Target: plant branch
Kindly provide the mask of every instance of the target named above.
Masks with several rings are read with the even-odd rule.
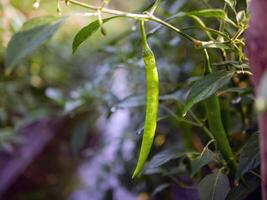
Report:
[[[139,14],[121,11],[107,8],[103,8],[95,6],[78,1],[74,0],[68,0],[68,3],[75,5],[92,10],[96,11],[100,11],[98,10],[101,9],[101,12],[118,16],[122,16],[135,19],[138,20],[148,20],[156,22],[174,31],[185,38],[192,42],[195,47],[197,47],[201,46],[202,41],[198,40],[187,34],[181,31],[181,30],[165,21],[155,16],[149,12],[145,12],[144,14]]]
[[[151,18],[146,14],[139,14],[127,12],[112,9],[104,8],[99,7],[84,3],[79,1],[73,0],[71,0],[67,1],[71,4],[75,5],[92,10],[97,11],[98,11],[100,8],[103,13],[105,13],[119,16],[123,16],[140,20],[148,20]]]
[[[193,111],[189,111],[189,112],[192,117],[196,122],[198,125],[199,123],[199,125],[207,135],[208,136],[210,137],[208,138],[214,139],[214,137],[210,130],[207,128],[203,122],[201,122],[201,120],[195,115]]]
[[[153,14],[158,7],[161,2],[161,0],[156,0],[154,4],[150,10],[150,12],[149,10],[150,14]]]
[[[194,46],[198,47],[200,46],[202,42],[183,32],[181,30],[165,21],[161,19],[154,16],[155,15],[150,15],[150,20],[154,21],[174,31],[190,41],[194,44]]]

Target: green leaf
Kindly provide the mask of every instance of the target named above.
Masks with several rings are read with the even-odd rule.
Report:
[[[180,158],[186,155],[187,154],[176,148],[172,148],[170,149],[164,150],[156,154],[149,162],[146,167],[146,169],[151,169],[159,167],[165,164],[171,160]]]
[[[86,40],[91,36],[101,27],[99,21],[100,20],[96,20],[83,28],[78,32],[74,38],[72,45],[73,54],[74,53],[75,53],[79,46]],[[109,18],[103,19],[103,23],[105,23],[112,19],[116,18],[119,16],[114,16]]]
[[[231,190],[228,194],[226,200],[243,200],[247,197],[258,188],[260,187],[261,182],[260,178],[254,175],[249,173],[250,174],[248,174],[244,176],[244,180],[236,187]]]
[[[204,150],[202,152],[197,158],[193,159],[190,160],[191,166],[191,176],[193,177],[202,167],[206,165],[212,161],[214,157],[214,153],[210,150],[208,148],[204,148]]]
[[[172,16],[171,19],[179,17],[189,16],[189,17],[193,16],[202,17],[210,18],[212,17],[220,19],[222,19],[236,27],[236,24],[230,19],[228,17],[224,10],[220,9],[202,9],[204,10],[199,10],[187,12],[180,12]]]
[[[254,93],[253,92],[253,89],[251,88],[231,88],[231,87],[226,89],[222,92],[227,93],[227,92],[231,93],[229,92],[233,93],[237,93],[241,95],[250,94]]]
[[[225,200],[225,199],[227,195],[230,190],[230,186],[229,182],[228,177],[220,172],[215,173],[217,174],[211,174],[202,179],[198,185],[198,189],[200,197],[200,200]]]
[[[228,17],[224,10],[220,9],[203,9],[205,10],[191,11],[186,13],[186,15],[190,16],[191,15],[201,17],[205,17],[209,18],[212,17],[222,19],[231,24],[235,26],[237,25],[230,19]]]
[[[260,165],[260,156],[259,147],[258,134],[253,134],[249,139],[247,143],[244,146],[241,151],[239,161],[239,171],[240,175],[243,175],[253,169],[254,169]]]
[[[212,17],[224,19],[226,18],[226,12],[225,14],[224,10],[220,9],[205,9],[201,10],[198,10],[194,11],[186,12],[187,15],[192,15],[200,17],[205,17],[209,18]]]
[[[172,16],[172,18],[188,16],[207,17],[205,18],[208,18],[212,17],[224,19],[226,18],[226,14],[225,14],[224,10],[220,9],[204,9],[202,10],[198,10],[186,12],[180,12]]]
[[[218,71],[207,75],[203,77],[194,83],[187,97],[184,108],[182,112],[184,116],[192,106],[197,103],[201,101],[206,99],[215,93],[221,88],[227,84],[230,80],[233,75],[233,73],[226,72],[222,71]]]
[[[54,34],[58,29],[62,25],[66,18],[58,17],[37,17],[39,18],[34,18],[25,23],[19,31],[15,33],[9,42],[8,45],[5,58],[5,65],[10,68],[9,73],[15,65],[19,63],[19,61],[30,54],[38,47],[42,44]]]

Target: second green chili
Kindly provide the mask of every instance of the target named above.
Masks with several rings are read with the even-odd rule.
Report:
[[[204,101],[206,109],[209,128],[213,135],[216,141],[218,150],[220,151],[223,157],[228,163],[229,167],[230,167],[232,172],[235,172],[237,169],[237,164],[235,160],[233,152],[230,146],[229,141],[222,122],[220,105],[218,97],[214,94],[208,98]],[[212,72],[211,66],[208,53],[206,49],[204,49],[205,58],[206,64],[205,74],[208,74]]]

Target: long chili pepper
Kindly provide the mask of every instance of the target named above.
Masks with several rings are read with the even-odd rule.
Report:
[[[133,174],[133,178],[137,176],[141,171],[148,157],[150,150],[152,146],[155,134],[157,122],[158,105],[159,87],[158,73],[156,65],[156,61],[153,53],[148,44],[144,25],[144,21],[140,21],[140,27],[142,39],[143,48],[142,53],[145,65],[146,73],[146,81],[147,85],[146,98],[146,115],[145,120],[144,131],[141,148],[136,168]]]
[[[237,169],[237,164],[234,157],[232,150],[230,146],[228,138],[223,126],[221,115],[221,110],[219,100],[218,98],[215,94],[205,100],[205,104],[206,108],[208,122],[209,128],[213,135],[216,141],[218,150],[219,150],[223,157],[228,163],[229,167],[230,167],[232,172],[235,172]],[[208,53],[206,49],[204,49],[206,65],[206,68],[205,73],[207,74],[212,72],[211,66]]]

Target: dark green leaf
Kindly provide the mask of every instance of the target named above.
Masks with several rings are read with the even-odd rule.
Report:
[[[159,167],[166,163],[170,161],[170,160],[177,159],[186,155],[185,153],[180,150],[176,148],[172,148],[160,152],[155,155],[149,162],[146,167],[146,169],[150,169]]]
[[[75,53],[79,46],[86,40],[96,32],[100,27],[99,20],[96,20],[83,28],[77,33],[73,41],[72,47],[73,53]],[[107,18],[103,20],[103,23],[105,23],[112,19],[116,18],[116,16],[114,17]]]
[[[214,157],[214,153],[210,150],[207,148],[206,147],[203,151],[197,158],[193,159],[190,160],[191,166],[191,176],[194,176],[201,168],[202,167],[206,165],[212,161]]]
[[[11,39],[8,45],[6,53],[5,62],[6,67],[7,67],[11,68],[9,70],[17,64],[22,59],[30,54],[38,47],[42,44],[55,33],[62,24],[66,18],[52,17],[37,17],[39,18],[34,18],[25,23],[19,32],[15,33]]]
[[[256,190],[258,188],[259,188],[261,183],[260,178],[252,174],[248,174],[244,176],[244,182],[242,182],[236,187],[231,190],[227,196],[226,200],[242,200],[246,199],[246,197]]]
[[[203,77],[194,83],[187,97],[187,98],[183,111],[184,116],[190,108],[195,104],[205,99],[206,99],[215,93],[221,88],[227,84],[230,80],[233,75],[233,73],[228,73],[223,71],[219,71],[207,75]]]
[[[243,175],[253,169],[259,166],[260,162],[259,144],[258,139],[258,134],[253,134],[249,139],[242,149],[240,154],[239,169],[240,175]]]
[[[215,173],[217,174],[211,174],[202,179],[198,185],[198,189],[200,197],[200,200],[225,200],[225,199],[227,195],[230,190],[230,186],[229,182],[228,177],[220,172]]]

